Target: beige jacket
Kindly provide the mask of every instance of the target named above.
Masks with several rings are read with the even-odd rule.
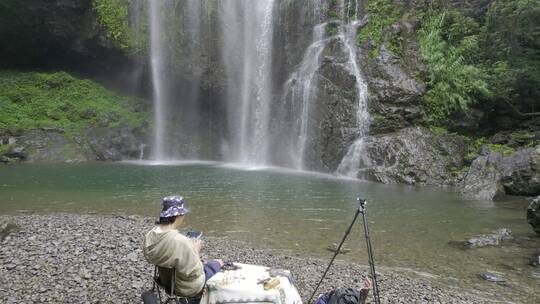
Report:
[[[150,263],[162,267],[176,269],[175,286],[175,290],[178,295],[189,297],[193,296],[202,290],[205,282],[205,277],[202,263],[198,254],[195,250],[191,241],[176,230],[163,231],[158,225],[146,234],[144,241],[144,246],[143,250],[145,258]]]

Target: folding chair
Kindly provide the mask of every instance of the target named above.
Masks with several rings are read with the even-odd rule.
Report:
[[[175,294],[175,268],[166,268],[155,266],[153,281],[153,286],[152,291],[154,292],[157,290],[158,297],[161,304],[166,304],[170,302],[177,304],[190,304],[190,298],[185,297],[181,296]],[[165,296],[162,298],[161,290],[163,289]]]

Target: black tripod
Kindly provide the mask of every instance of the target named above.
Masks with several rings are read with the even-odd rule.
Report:
[[[332,258],[323,275],[314,290],[309,300],[308,299],[308,304],[312,304],[313,298],[321,284],[326,276],[336,257],[339,253],[346,239],[350,233],[353,226],[357,219],[359,214],[362,214],[363,221],[364,227],[364,235],[365,235],[368,253],[368,257],[372,279],[373,285],[373,292],[375,304],[380,304],[379,292],[372,249],[368,226],[367,219],[367,212],[366,207],[367,201],[363,199],[357,198],[359,205],[356,211],[352,221],[345,233]]]
[[[367,216],[367,211],[366,207],[367,201],[363,199],[357,198],[357,200],[359,203],[359,212],[362,214],[364,227],[364,233],[366,241],[367,248],[368,254],[368,258],[373,284],[373,291],[374,299],[376,304],[380,304],[379,292],[374,260],[373,255],[373,251],[372,249],[370,236],[368,227]]]

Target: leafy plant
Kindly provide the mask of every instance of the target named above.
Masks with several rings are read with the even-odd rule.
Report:
[[[1,144],[0,147],[0,157],[4,156],[9,151],[11,147],[11,145],[7,144]]]
[[[357,35],[357,44],[362,45],[370,39],[375,43],[376,47],[370,55],[372,56],[376,56],[380,45],[384,43],[394,54],[401,55],[402,51],[401,49],[402,39],[398,33],[391,33],[390,27],[398,22],[402,12],[402,8],[398,5],[394,4],[392,0],[372,0],[368,2],[367,1],[366,10],[369,15],[369,23],[359,31]]]
[[[1,71],[0,77],[0,130],[8,130],[12,131],[39,128],[60,128],[70,135],[77,135],[90,126],[110,127],[123,124],[137,129],[147,124],[149,113],[136,110],[143,101],[137,98],[121,96],[106,89],[100,85],[89,80],[78,79],[64,72],[48,73],[27,73],[11,71]]]
[[[491,92],[488,87],[486,71],[480,66],[469,63],[468,58],[472,58],[478,50],[478,40],[476,36],[469,33],[472,24],[469,19],[464,25],[457,25],[455,20],[449,20],[449,14],[444,11],[440,13],[430,11],[426,21],[420,31],[419,36],[421,48],[421,56],[428,66],[428,90],[423,99],[426,111],[430,119],[436,121],[445,121],[451,113],[460,110],[465,110],[479,98],[491,96]],[[444,28],[450,29],[445,36]]]
[[[148,51],[148,25],[145,17],[130,25],[130,7],[132,4],[132,0],[92,0],[92,4],[97,16],[98,22],[106,29],[107,37],[116,43],[121,49],[125,50],[134,55],[145,55]],[[144,4],[140,7],[134,7],[135,10],[141,10],[140,14],[144,14],[147,8]]]
[[[433,134],[438,135],[445,135],[449,133],[447,129],[443,127],[436,126],[433,126],[429,127],[429,129]]]

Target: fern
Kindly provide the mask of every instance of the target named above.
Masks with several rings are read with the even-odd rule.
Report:
[[[430,11],[424,24],[420,31],[421,56],[428,68],[428,90],[424,97],[424,107],[430,119],[438,121],[445,121],[451,113],[460,110],[465,110],[480,97],[488,97],[491,93],[488,87],[486,71],[479,65],[471,64],[468,59],[473,56],[478,47],[478,39],[473,35],[463,34],[454,23],[450,27],[453,43],[444,38],[443,27],[447,17],[447,12],[437,13]]]

